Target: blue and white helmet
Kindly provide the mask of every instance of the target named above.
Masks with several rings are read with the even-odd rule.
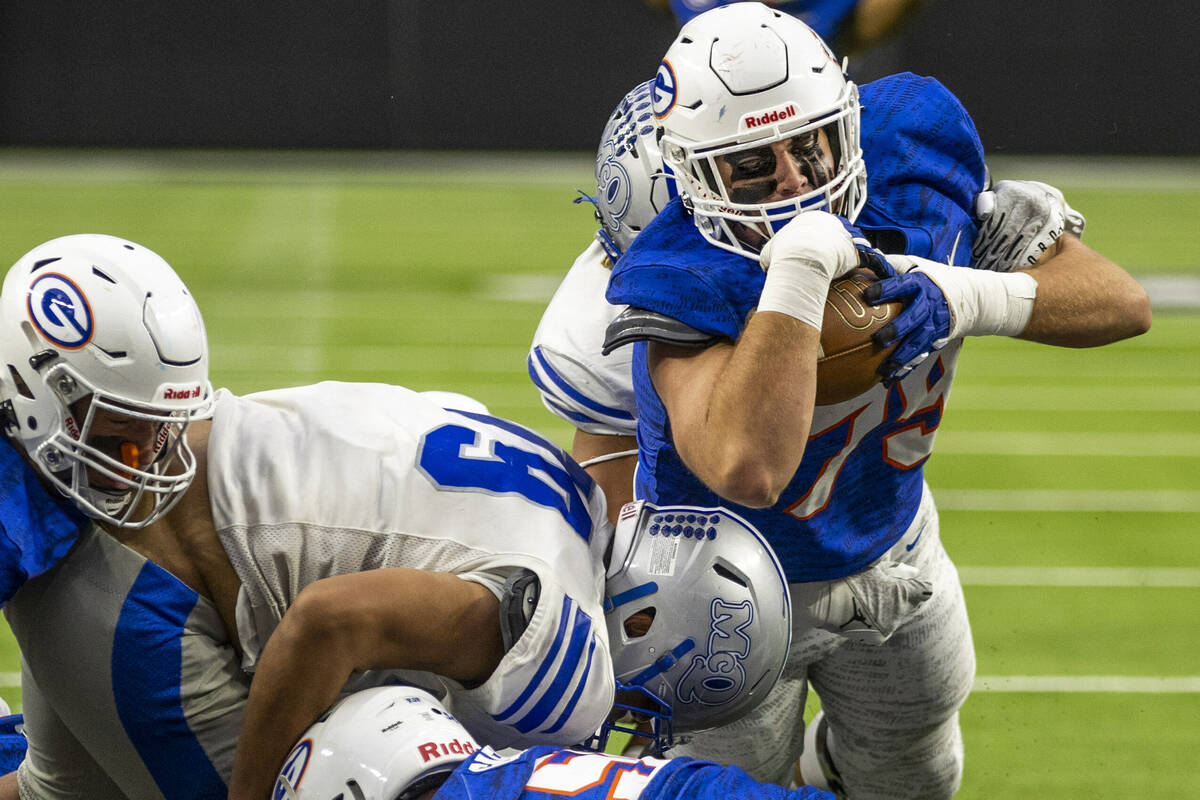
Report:
[[[754,527],[726,509],[683,506],[656,507],[641,500],[622,507],[614,536],[613,550],[606,576],[605,609],[619,698],[623,690],[638,689],[651,695],[668,708],[673,733],[687,733],[716,727],[736,720],[759,705],[778,680],[787,657],[791,634],[791,605],[786,576],[770,546]]]
[[[605,127],[597,153],[595,166],[597,218],[601,225],[596,238],[615,263],[635,237],[676,194],[673,178],[664,167],[656,138],[650,92],[653,81],[647,81],[631,90],[614,109]]]
[[[678,190],[692,209],[698,229],[711,244],[756,259],[760,248],[781,225],[801,211],[820,207],[854,221],[866,200],[866,173],[860,143],[860,113],[857,88],[820,37],[800,20],[759,3],[738,3],[709,10],[686,23],[662,60],[652,90],[652,110],[661,133],[660,146],[664,162],[675,174]],[[802,149],[808,188],[786,199],[771,199],[774,190],[756,193],[745,187],[731,190],[721,175],[737,157],[748,161],[754,153],[765,153],[764,162],[775,163],[769,146],[788,139]],[[777,185],[766,178],[747,182],[751,188]],[[831,158],[817,151],[822,138],[827,142]]]
[[[362,800],[410,800],[438,785],[480,746],[467,731],[429,692],[409,686],[384,686],[358,691],[343,698],[305,732],[285,761],[275,785],[271,800],[334,800],[338,798],[358,798]]]

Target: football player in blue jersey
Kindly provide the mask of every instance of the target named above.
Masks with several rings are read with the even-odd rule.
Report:
[[[802,22],[757,3],[740,3],[707,12],[684,26],[662,62],[651,93],[659,146],[680,195],[640,232],[613,269],[607,300],[631,306],[609,329],[609,347],[636,340],[633,360],[640,451],[635,494],[653,503],[728,504],[765,534],[789,573],[796,624],[789,664],[768,702],[729,728],[696,737],[676,752],[740,764],[761,780],[785,781],[803,743],[801,716],[807,679],[821,696],[825,717],[810,729],[802,775],[852,797],[950,797],[961,781],[962,743],[956,713],[971,687],[975,660],[958,574],[940,542],[936,509],[923,475],[965,336],[1006,335],[1059,346],[1094,347],[1145,332],[1151,323],[1147,295],[1125,271],[1071,234],[1082,222],[1054,191],[1036,183],[987,189],[982,146],[967,112],[936,80],[902,74],[871,83],[859,94],[825,44]],[[878,334],[881,345],[897,344],[877,386],[834,405],[814,406],[815,375],[824,302],[831,280],[863,264],[884,277],[868,290],[868,302],[902,299],[905,310]],[[842,637],[810,624],[801,612],[834,581],[850,580],[891,564],[905,565],[933,594],[911,615],[911,581],[856,584]],[[1005,232],[1008,206],[1051,209],[1049,220]]]
[[[633,759],[591,751],[544,746],[522,751],[498,752],[477,742],[432,695],[417,688],[394,686],[364,690],[343,698],[304,734],[289,755],[275,783],[274,800],[324,800],[347,796],[363,800],[528,800],[549,796],[567,796],[587,800],[811,800],[833,800],[832,794],[807,786],[791,789],[755,781],[738,767],[726,767],[685,757]]]

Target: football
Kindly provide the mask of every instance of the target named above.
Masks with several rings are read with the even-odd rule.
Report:
[[[832,282],[825,304],[820,343],[820,356],[817,363],[816,405],[831,405],[848,400],[866,391],[879,382],[880,378],[876,371],[895,347],[880,348],[871,339],[872,334],[894,319],[903,306],[897,301],[874,306],[868,305],[862,298],[863,289],[879,279],[869,269],[859,268]]]

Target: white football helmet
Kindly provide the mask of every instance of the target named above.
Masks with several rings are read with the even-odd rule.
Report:
[[[410,800],[444,781],[451,771],[480,747],[463,726],[429,693],[413,687],[387,686],[358,691],[343,698],[307,731],[288,756],[274,786],[272,800]]]
[[[806,209],[822,208],[854,221],[866,200],[866,172],[860,144],[858,91],[825,43],[804,22],[759,3],[737,3],[708,11],[685,24],[664,57],[652,87],[653,111],[662,132],[660,144],[664,161],[675,174],[679,191],[690,205],[701,234],[714,245],[755,259],[765,241],[787,220]],[[786,142],[807,184],[797,185],[794,196],[773,200],[773,196],[792,194],[789,187],[780,188],[773,143]]]
[[[658,144],[650,94],[653,81],[647,81],[631,90],[614,109],[604,129],[595,164],[597,217],[602,226],[595,235],[611,260],[615,262],[628,247],[634,238],[676,194],[673,178],[664,167]]]
[[[0,293],[0,361],[0,420],[7,436],[20,443],[42,474],[86,515],[122,527],[140,528],[160,518],[178,501],[195,475],[196,462],[183,434],[190,421],[211,414],[212,389],[208,379],[208,350],[204,325],[198,307],[182,281],[161,257],[144,247],[113,236],[82,234],[57,238],[32,249],[9,270]]]
[[[781,675],[791,641],[791,601],[784,572],[769,544],[749,523],[723,508],[659,507],[638,500],[621,508],[606,576],[605,609],[618,692],[639,686],[669,709],[669,724],[676,734],[714,728],[736,720],[760,704]],[[661,742],[654,749],[665,749],[670,742]]]

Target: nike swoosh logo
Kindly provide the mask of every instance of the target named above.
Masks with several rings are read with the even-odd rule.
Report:
[[[905,547],[906,552],[911,551],[916,545],[919,541],[923,533],[923,527],[917,537],[909,544]]]

